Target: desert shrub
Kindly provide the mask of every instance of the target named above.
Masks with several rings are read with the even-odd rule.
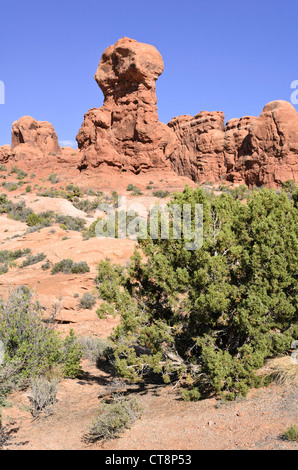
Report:
[[[161,198],[165,198],[169,196],[170,195],[169,191],[165,190],[155,190],[157,191],[153,191],[153,196],[156,197]]]
[[[90,361],[95,363],[101,359],[105,358],[109,358],[112,356],[114,348],[113,343],[109,339],[103,338],[99,338],[92,336],[85,337],[79,337],[79,342],[82,349],[82,353],[84,358]]]
[[[72,267],[74,263],[73,264],[73,260],[69,259],[64,259],[54,265],[52,269],[52,274],[56,274],[60,272],[65,273],[65,274],[70,273]]]
[[[20,180],[23,180],[28,174],[22,170],[19,170],[17,174],[17,178]]]
[[[26,220],[27,225],[30,227],[35,226],[41,223],[41,219],[34,213],[30,213],[32,214],[29,214]]]
[[[42,261],[46,258],[46,255],[43,253],[39,253],[35,255],[28,255],[21,265],[20,267],[23,268],[31,265],[36,264]]]
[[[113,401],[110,403],[102,403],[100,404],[97,417],[92,424],[86,437],[89,441],[94,442],[98,440],[108,440],[116,437],[127,428],[131,426],[136,419],[140,416],[141,410],[138,402],[134,399],[127,399],[122,396],[115,396]]]
[[[107,302],[102,302],[100,305],[100,306],[96,311],[97,316],[101,319],[103,319],[107,318],[107,315],[110,315],[116,317],[118,312],[114,305]]]
[[[7,171],[7,169],[6,165],[2,164],[0,164],[0,172]]]
[[[80,367],[81,349],[75,336],[73,331],[63,340],[59,334],[54,331],[54,318],[52,313],[46,322],[45,317],[41,310],[39,302],[34,298],[32,293],[28,288],[20,287],[10,292],[7,299],[0,299],[0,339],[3,343],[5,348],[4,366],[17,369],[15,376],[18,380],[35,377],[43,375],[52,367],[56,365],[62,365],[64,376],[74,377],[79,373]]]
[[[294,441],[298,442],[298,426],[294,425],[292,426],[291,426],[285,431],[284,436],[285,439],[290,441]]]
[[[296,191],[298,188],[298,187],[294,180],[288,180],[282,183],[282,189],[284,189],[284,190],[292,193]]]
[[[27,193],[31,193],[32,191],[32,186],[31,185],[27,185],[25,190]]]
[[[75,274],[86,273],[86,272],[90,272],[90,268],[86,262],[85,261],[81,261],[81,262],[76,263],[75,262],[71,268],[71,272]]]
[[[110,260],[106,260],[100,262],[98,266],[98,271],[97,276],[95,280],[100,297],[104,300],[114,302],[118,301],[119,297],[119,287],[124,281],[124,268],[119,265],[111,265]]]
[[[52,274],[56,274],[60,272],[67,274],[72,273],[85,273],[90,271],[90,269],[87,263],[86,262],[82,262],[74,263],[73,260],[69,259],[64,259],[54,265],[52,269]]]
[[[60,182],[60,180],[58,176],[54,173],[51,173],[48,178],[48,182],[49,181],[53,184],[58,184],[56,183]]]
[[[127,187],[127,191],[131,191],[133,194],[133,195],[137,196],[138,195],[142,195],[142,191],[136,186],[132,184],[129,184]]]
[[[52,413],[54,405],[56,401],[56,397],[58,389],[58,380],[48,380],[44,377],[34,377],[31,381],[31,386],[29,398],[31,403],[30,410],[33,417],[38,417],[41,413],[45,413],[46,416],[48,416]]]
[[[17,249],[19,250],[12,251],[4,250],[0,251],[0,274],[3,274],[8,272],[8,268],[13,265],[14,265],[15,260],[16,260],[29,254],[32,251],[29,249]]]
[[[89,293],[85,293],[81,299],[80,300],[79,305],[79,309],[92,309],[92,307],[96,304],[97,300],[96,297]]]
[[[98,208],[99,204],[103,203],[104,199],[101,197],[96,197],[96,198],[91,201],[92,200],[86,199],[78,199],[74,201],[73,202],[74,207],[87,213],[88,214],[93,212]]]
[[[41,266],[44,271],[50,269],[51,265],[52,264],[48,261],[45,262],[47,263],[45,263]]]
[[[293,203],[284,192],[277,194],[272,190],[262,189],[250,193],[246,204],[228,194],[208,195],[200,188],[192,190],[188,187],[181,193],[175,195],[174,202],[180,206],[190,204],[194,211],[195,204],[203,204],[203,246],[190,252],[186,249],[184,236],[178,240],[173,238],[172,225],[169,239],[156,238],[138,241],[144,255],[136,250],[126,275],[118,266],[100,264],[97,282],[100,296],[113,304],[121,315],[121,322],[114,336],[117,347],[115,354],[115,367],[119,374],[136,380],[153,371],[163,376],[166,382],[179,381],[184,399],[196,399],[213,393],[220,394],[226,399],[231,399],[238,395],[245,395],[250,387],[262,385],[262,378],[254,372],[261,367],[266,359],[287,351],[292,341],[298,336],[297,287],[297,247],[298,213]]]
[[[27,248],[28,249],[20,249],[13,251],[4,250],[0,251],[0,263],[3,263],[13,261],[27,255],[31,252],[31,249]]]
[[[11,167],[10,174],[16,174],[18,179],[20,180],[25,178],[27,175],[27,173],[20,169],[19,169],[16,165]]]
[[[17,190],[18,188],[18,184],[16,182],[12,182],[11,181],[7,182],[3,182],[2,185],[4,188],[11,192]]]
[[[81,231],[84,229],[86,222],[84,219],[77,217],[73,217],[68,215],[64,215],[58,214],[56,217],[56,222],[66,227],[66,230]]]
[[[7,198],[5,194],[0,194],[0,213],[5,213],[7,214],[9,218],[20,221],[25,222],[29,214],[33,213],[32,209],[26,207],[26,205],[24,201],[19,201],[21,202],[14,203]]]

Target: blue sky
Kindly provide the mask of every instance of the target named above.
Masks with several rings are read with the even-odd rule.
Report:
[[[91,107],[101,107],[104,97],[93,78],[103,50],[124,36],[155,45],[162,55],[165,63],[165,70],[157,83],[157,95],[160,121],[167,122],[174,116],[182,114],[196,114],[203,110],[223,110],[227,119],[249,115],[258,115],[267,102],[277,99],[290,100],[292,91],[290,87],[291,82],[298,79],[297,55],[298,43],[298,0],[195,0],[128,0],[124,1],[78,0],[13,0],[2,0],[0,7],[1,22],[0,33],[0,79],[5,85],[5,105],[0,105],[0,146],[10,142],[11,123],[24,115],[32,115],[36,120],[48,120],[54,125],[60,141],[74,141],[85,114]]]

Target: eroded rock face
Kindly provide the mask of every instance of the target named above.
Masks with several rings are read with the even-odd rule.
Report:
[[[0,146],[0,163],[3,164],[7,163],[11,157],[12,155],[11,149],[10,145],[3,145],[5,146]]]
[[[45,155],[54,154],[61,154],[61,149],[58,142],[58,138],[53,126],[49,122],[37,121],[29,116],[25,116],[13,123],[12,132],[12,139],[11,148],[16,158],[19,153],[22,154],[26,151],[35,154]]]
[[[100,109],[96,108],[91,109],[85,116],[84,122],[77,136],[78,145],[81,157],[81,168],[97,167],[104,163],[136,173],[151,168],[170,167],[169,158],[176,147],[176,137],[169,127],[159,122],[156,104],[155,82],[164,69],[162,57],[152,45],[143,44],[128,38],[122,38],[104,52],[98,67],[95,78],[104,95],[104,104]]]
[[[198,182],[213,181],[220,181],[220,179],[225,172],[223,151],[224,153],[224,114],[221,112],[211,112],[203,111],[193,117],[186,115],[174,118],[167,124],[174,131],[178,138],[178,143],[176,148],[171,157],[172,164],[175,171],[189,177]]]
[[[203,111],[193,117],[188,115],[175,117],[166,125],[159,122],[156,104],[155,84],[164,67],[162,57],[154,47],[128,38],[122,38],[104,52],[98,67],[95,78],[104,95],[104,103],[102,107],[89,110],[77,136],[81,169],[98,167],[104,164],[137,173],[148,169],[172,168],[179,174],[201,183],[211,181],[216,183],[225,180],[235,183],[245,183],[249,185],[260,185],[276,186],[288,179],[297,180],[298,116],[296,111],[290,103],[283,101],[277,101],[267,104],[259,117],[246,116],[239,119],[232,119],[225,125],[223,113]]]
[[[286,101],[275,101],[267,104],[259,117],[246,116],[239,119],[232,119],[224,126],[224,114],[219,112],[208,113],[204,111],[193,117],[189,116],[182,116],[172,119],[168,124],[178,137],[179,144],[171,156],[172,164],[175,170],[180,174],[191,177],[194,181],[201,182],[211,181],[216,183],[225,180],[235,183],[244,183],[250,186],[256,185],[277,186],[287,180],[292,179],[298,182],[298,115],[294,107]]]
[[[245,138],[239,153],[238,160],[235,169],[243,174],[247,184],[251,185],[255,184],[259,186],[262,185],[271,186],[278,185],[287,180],[292,179],[298,182],[298,115],[294,107],[289,103],[285,101],[274,101],[267,104],[260,115],[252,124],[249,128],[247,137]]]

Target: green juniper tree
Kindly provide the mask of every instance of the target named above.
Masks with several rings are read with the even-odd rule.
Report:
[[[265,359],[286,351],[292,340],[298,338],[297,313],[297,233],[298,212],[293,200],[289,200],[286,193],[277,194],[272,190],[264,189],[252,192],[245,204],[225,193],[218,196],[208,195],[200,188],[192,190],[187,186],[181,194],[175,194],[173,202],[182,208],[183,204],[202,204],[204,229],[203,246],[195,251],[188,251],[185,247],[186,239],[173,239],[171,229],[169,239],[139,240],[140,251],[136,250],[127,273],[119,266],[114,267],[107,262],[100,263],[97,281],[99,293],[106,303],[121,315],[121,322],[114,335],[115,345],[115,366],[118,373],[137,381],[152,371],[162,375],[166,382],[177,381],[185,399],[194,399],[216,393],[228,399],[240,394],[245,395],[250,387],[259,385],[262,379],[255,373],[264,363]]]

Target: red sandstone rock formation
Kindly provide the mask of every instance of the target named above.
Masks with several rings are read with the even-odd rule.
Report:
[[[248,135],[244,138],[242,146],[239,150],[238,156],[238,160],[235,166],[236,173],[241,174],[245,181],[249,185],[257,185],[276,186],[287,180],[292,179],[297,182],[298,180],[298,115],[295,109],[289,102],[279,100],[271,102],[266,105],[259,117],[255,119],[248,129]]]
[[[297,170],[298,138],[298,116],[292,105],[283,101],[277,101],[267,104],[258,118],[249,116],[238,119],[231,119],[225,126],[223,113],[202,111],[194,117],[187,115],[175,117],[166,125],[158,121],[156,103],[155,82],[163,70],[163,60],[158,51],[152,46],[126,38],[122,38],[104,52],[98,67],[95,78],[104,95],[104,105],[100,108],[92,108],[87,114],[77,137],[81,161],[80,168],[96,168],[103,164],[138,173],[147,169],[172,168],[179,174],[201,183],[210,181],[218,183],[223,180],[251,185],[261,185],[276,186],[289,179],[298,180]]]
[[[223,155],[224,149],[224,114],[221,112],[209,112],[203,111],[193,117],[185,115],[174,118],[167,125],[174,131],[178,138],[177,146],[171,157],[172,164],[175,171],[189,177],[198,182],[213,181],[219,181],[225,173],[224,159]]]
[[[8,162],[11,157],[12,153],[11,152],[11,148],[9,145],[5,145],[0,147],[0,163],[3,164]]]
[[[61,154],[61,150],[56,133],[53,127],[49,122],[37,121],[31,117],[27,116],[26,115],[13,123],[12,132],[12,140],[11,147],[15,160],[26,159],[26,156],[30,156],[34,158],[42,158],[47,155],[52,154]]]
[[[83,124],[77,136],[78,145],[81,157],[81,168],[92,167],[98,167],[103,163],[136,173],[151,168],[170,167],[169,158],[176,147],[176,136],[165,124],[159,122],[156,103],[155,83],[164,68],[162,57],[154,47],[128,38],[122,38],[104,52],[98,67],[95,78],[104,95],[104,104],[100,109],[94,108],[87,113]]]
[[[219,112],[208,113],[204,111],[193,117],[189,116],[181,116],[173,119],[167,124],[177,135],[179,144],[171,156],[173,168],[180,174],[191,177],[194,181],[201,182],[227,180],[236,183],[244,183],[250,186],[257,185],[276,186],[287,180],[292,179],[298,182],[298,114],[292,105],[285,101],[275,101],[266,105],[258,118],[249,116],[238,119],[231,119],[224,127],[224,114]]]

